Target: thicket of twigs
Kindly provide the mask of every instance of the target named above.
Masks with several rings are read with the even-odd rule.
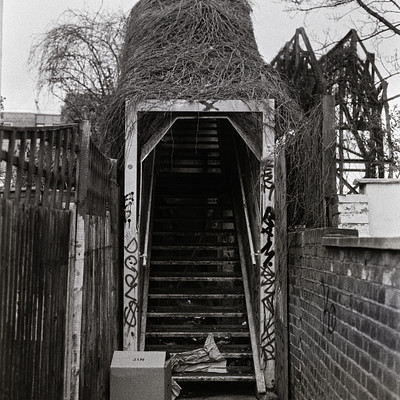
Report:
[[[251,17],[252,8],[248,0],[140,0],[130,13],[122,58],[121,76],[117,89],[108,106],[102,125],[107,134],[107,146],[114,143],[114,149],[122,149],[125,132],[125,103],[127,99],[137,103],[146,100],[222,100],[230,99],[267,101],[274,98],[276,107],[275,120],[278,140],[277,151],[284,146],[287,152],[293,152],[294,167],[296,172],[290,179],[295,188],[293,196],[287,200],[296,214],[304,212],[304,205],[300,204],[305,185],[302,172],[308,170],[315,177],[315,158],[304,157],[313,147],[313,134],[320,128],[320,112],[305,115],[296,99],[275,69],[268,65],[259,54],[254,35]],[[240,118],[242,127],[259,136],[259,119]],[[146,124],[147,135],[163,122],[149,119],[138,123]]]
[[[265,63],[258,51],[254,35],[251,17],[251,6],[247,0],[141,0],[133,7],[128,21],[127,32],[123,52],[121,77],[116,92],[108,106],[109,111],[102,123],[109,134],[107,141],[111,138],[116,139],[124,132],[124,106],[126,98],[136,102],[150,99],[159,100],[187,99],[202,100],[238,99],[243,100],[257,99],[261,100],[274,98],[278,107],[283,109],[284,118],[279,119],[283,131],[290,127],[304,123],[300,109],[277,72]]]

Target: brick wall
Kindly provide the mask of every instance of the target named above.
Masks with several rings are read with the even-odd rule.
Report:
[[[289,284],[290,386],[291,399],[307,400],[324,399],[391,400],[400,398],[400,250],[393,250],[398,244],[384,246],[384,240],[374,244],[370,238],[336,239],[321,239],[333,230],[316,229],[291,234],[289,238]],[[322,242],[332,246],[323,246]]]

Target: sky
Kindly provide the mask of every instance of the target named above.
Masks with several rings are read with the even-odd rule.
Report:
[[[74,9],[82,9],[86,8],[96,11],[102,7],[109,10],[118,9],[128,12],[136,2],[136,0],[4,0],[3,21],[3,39],[1,89],[1,93],[5,98],[5,111],[38,111],[35,100],[38,100],[39,112],[58,113],[61,105],[53,96],[44,93],[38,94],[35,87],[36,83],[34,71],[29,71],[28,58],[30,47],[35,37],[51,28],[58,18],[67,8]],[[314,48],[318,47],[317,42],[312,39],[325,36],[327,27],[330,26],[331,31],[340,37],[345,35],[350,28],[341,21],[335,22],[323,15],[306,16],[299,13],[287,13],[287,6],[284,2],[272,0],[253,0],[253,21],[256,38],[260,52],[267,62],[271,61],[285,43],[293,37],[296,28],[304,26],[308,35],[312,41]],[[400,82],[392,85],[392,94],[395,89],[400,93]]]

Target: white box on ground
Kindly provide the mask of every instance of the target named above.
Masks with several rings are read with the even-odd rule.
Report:
[[[137,351],[115,351],[112,359],[110,375],[110,400],[171,400],[171,368],[170,361],[165,352]]]

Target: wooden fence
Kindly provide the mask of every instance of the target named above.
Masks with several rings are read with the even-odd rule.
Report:
[[[70,222],[70,211],[31,207],[0,199],[0,261],[1,324],[0,375],[1,399],[61,399],[64,373],[63,369],[66,314],[66,304],[68,272],[68,245]]]
[[[32,128],[0,128],[0,258],[0,298],[1,302],[0,317],[1,327],[0,346],[0,399],[107,399],[109,368],[113,351],[121,347],[119,298],[121,277],[118,268],[118,213],[119,191],[116,182],[116,165],[102,154],[90,140],[90,127],[86,122],[80,125]]]

